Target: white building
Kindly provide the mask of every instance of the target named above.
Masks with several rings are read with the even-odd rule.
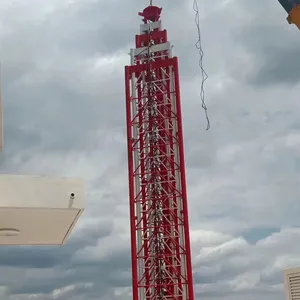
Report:
[[[294,268],[288,269],[284,271],[284,278],[285,296],[286,300],[300,300],[300,267],[296,268]]]

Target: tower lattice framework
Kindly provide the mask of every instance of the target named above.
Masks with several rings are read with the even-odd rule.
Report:
[[[139,15],[143,16],[143,23],[140,27],[140,34],[136,36],[136,48],[131,50],[131,65],[125,67],[126,107],[128,146],[128,160],[131,239],[133,300],[152,300],[156,299],[181,300],[194,300],[187,200],[182,123],[178,66],[177,57],[172,57],[172,48],[170,43],[167,39],[167,31],[161,29],[161,23],[160,18],[161,8],[150,5]]]

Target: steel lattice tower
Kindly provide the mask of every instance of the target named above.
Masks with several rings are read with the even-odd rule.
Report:
[[[194,300],[187,200],[182,123],[178,66],[177,57],[172,57],[171,46],[167,39],[167,31],[161,29],[161,23],[160,18],[161,8],[151,5],[138,15],[143,16],[143,23],[140,27],[140,34],[136,36],[136,48],[131,50],[131,65],[125,67],[126,107],[128,144],[128,161],[131,235],[133,300],[152,300],[163,299]]]

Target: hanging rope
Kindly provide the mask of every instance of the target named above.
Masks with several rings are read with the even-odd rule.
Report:
[[[208,116],[207,107],[205,103],[205,99],[204,84],[208,77],[208,76],[204,69],[203,64],[203,59],[204,53],[202,47],[201,33],[200,26],[200,20],[199,13],[198,4],[197,0],[194,0],[193,7],[193,8],[195,12],[195,23],[197,28],[198,38],[198,39],[195,45],[197,50],[199,51],[200,58],[199,59],[199,66],[201,71],[202,79],[201,85],[200,96],[202,104],[202,108],[204,109],[207,122],[207,125],[206,130],[210,130],[210,121]]]

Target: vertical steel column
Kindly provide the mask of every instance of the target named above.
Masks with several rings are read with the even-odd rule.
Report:
[[[172,57],[170,44],[167,40],[167,30],[162,31],[159,17],[161,9],[150,5],[142,14],[145,24],[141,25],[141,34],[136,36],[136,49],[131,49],[131,65],[125,67],[126,107],[128,146],[128,164],[131,236],[133,300],[175,299],[180,300],[194,300],[191,259],[186,184],[180,94],[178,67],[177,57]]]

